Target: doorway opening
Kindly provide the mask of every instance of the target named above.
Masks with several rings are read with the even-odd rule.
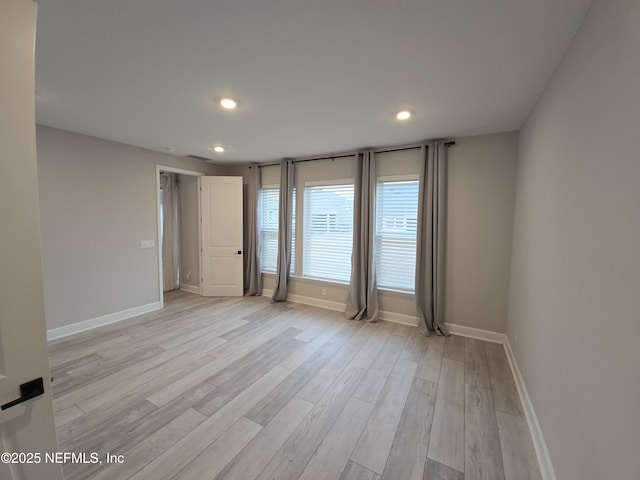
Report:
[[[158,297],[162,308],[166,291],[183,290],[201,295],[200,250],[200,218],[198,194],[198,179],[203,173],[178,168],[158,165],[156,169],[157,197],[157,215],[158,277]]]

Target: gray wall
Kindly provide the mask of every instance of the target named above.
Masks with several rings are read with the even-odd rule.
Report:
[[[157,249],[140,249],[140,240],[156,239],[155,164],[196,170],[208,174],[247,175],[247,167],[221,168],[82,135],[40,126],[37,131],[43,239],[45,290],[47,322],[50,329],[157,302]],[[447,322],[500,332],[505,331],[507,287],[512,224],[517,138],[515,132],[459,139],[449,153],[449,205],[446,314]],[[194,177],[180,174],[181,196],[182,284],[197,286],[199,276],[197,232],[197,191]],[[305,181],[353,178],[353,160],[298,163],[297,182],[301,192]],[[297,278],[291,284],[291,293],[331,302],[345,303],[346,286]],[[378,155],[379,175],[417,173],[420,153],[409,151]],[[396,314],[396,320],[413,322],[415,309],[412,296],[384,291],[380,298],[382,310]],[[279,166],[262,168],[263,183],[279,183]],[[265,275],[265,288],[273,288],[273,276]],[[301,258],[299,254],[297,271],[301,271]],[[302,198],[300,194],[298,209],[302,211]],[[301,228],[297,245],[302,243]],[[186,272],[191,272],[191,280],[186,279]]]
[[[447,279],[446,284],[446,321],[451,323],[499,332],[506,332],[507,300],[513,219],[517,149],[517,132],[461,138],[449,152]],[[296,186],[301,192],[305,181],[353,178],[353,159],[338,159],[296,164]],[[345,303],[347,294],[346,286],[301,278],[293,278],[289,293],[330,302]],[[377,155],[377,173],[381,176],[419,172],[420,151],[404,151]],[[415,309],[413,297],[402,293],[380,292],[380,309],[395,314],[394,319],[405,322],[415,322]],[[263,184],[279,184],[279,166],[261,168]],[[272,289],[275,282],[274,275],[264,274],[264,288]],[[297,256],[297,271],[302,272],[302,253]],[[232,173],[246,175],[248,169],[236,167]],[[302,229],[298,228],[297,245],[302,245]],[[302,195],[298,195],[298,213],[302,212]],[[326,289],[326,295],[322,295],[322,288]]]
[[[633,480],[640,478],[640,231],[640,3],[626,0],[595,0],[562,63],[521,132],[508,322],[508,335],[539,420],[558,479],[569,480],[606,479]]]
[[[181,286],[191,287],[197,289],[200,284],[199,244],[198,211],[198,184],[196,176],[186,175],[178,175],[179,181],[180,198],[179,202],[180,206],[180,239],[181,261],[181,274],[180,278]]]
[[[515,190],[517,147],[517,132],[471,137],[458,140],[456,146],[450,149],[449,160],[446,277],[446,322],[498,332],[506,332],[508,284],[509,278]]]
[[[59,327],[145,305],[159,301],[158,290],[158,248],[140,249],[140,240],[157,240],[156,164],[200,171],[212,175],[219,173],[221,169],[200,162],[175,157],[79,134],[37,126],[38,169],[43,247],[45,304],[48,329]]]

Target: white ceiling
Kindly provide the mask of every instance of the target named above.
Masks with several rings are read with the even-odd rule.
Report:
[[[172,146],[176,155],[197,155],[223,162],[261,161],[349,150],[362,147],[408,143],[431,138],[464,136],[520,129],[572,39],[587,8],[589,0],[103,0],[40,0],[36,55],[37,123],[160,151]],[[224,111],[216,102],[225,95],[235,98],[240,105],[234,112]],[[400,108],[415,112],[410,121],[400,122],[393,117]],[[218,155],[209,148],[222,143],[228,150]]]

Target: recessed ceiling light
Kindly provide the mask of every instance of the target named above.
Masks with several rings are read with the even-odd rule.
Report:
[[[405,120],[411,117],[411,112],[407,110],[403,111],[401,111],[396,114],[396,118],[400,120]]]
[[[221,153],[225,151],[224,147],[220,146],[214,146],[213,149],[216,152]]]
[[[232,99],[228,98],[223,98],[220,102],[220,104],[223,108],[228,109],[235,109],[237,105],[236,101]]]

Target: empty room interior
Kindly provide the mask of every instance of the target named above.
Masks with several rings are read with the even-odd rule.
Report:
[[[636,480],[640,479],[640,5],[635,0],[328,1],[136,0],[1,0],[0,5],[0,150],[3,168],[0,287],[0,478],[10,480],[106,479],[371,480]]]

